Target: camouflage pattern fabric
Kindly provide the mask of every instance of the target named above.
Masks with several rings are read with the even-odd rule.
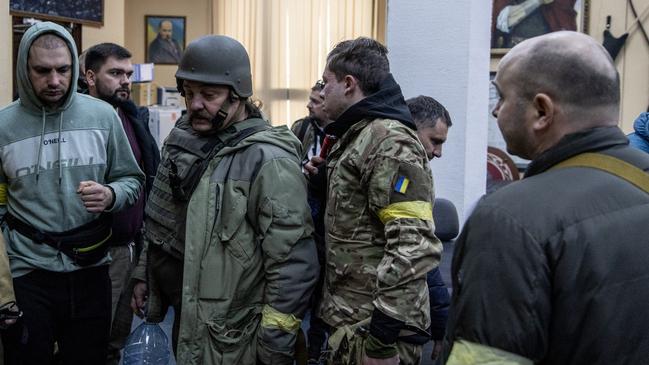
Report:
[[[346,325],[335,330],[329,338],[329,356],[327,360],[327,364],[332,365],[362,365],[365,343],[369,333],[368,326],[369,328],[370,318],[353,325]],[[422,346],[397,341],[397,349],[401,365],[416,365],[420,364],[422,352]]]
[[[361,121],[352,126],[333,147],[327,162],[329,187],[326,216],[327,265],[323,298],[319,311],[321,318],[331,326],[337,328],[357,323],[370,317],[375,308],[408,326],[424,330],[430,326],[429,297],[426,284],[426,273],[438,265],[442,248],[440,241],[435,237],[431,203],[434,198],[432,177],[425,151],[414,131],[397,121],[384,119]]]

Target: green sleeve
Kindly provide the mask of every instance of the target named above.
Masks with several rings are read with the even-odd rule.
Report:
[[[309,207],[307,201],[306,182],[295,159],[285,158],[274,158],[263,165],[256,177],[251,188],[248,211],[250,221],[262,238],[261,245],[263,253],[266,284],[264,299],[265,303],[261,328],[258,335],[258,357],[264,364],[292,364],[294,347],[301,319],[308,308],[310,298],[318,276],[319,268],[315,246],[311,234],[313,230]]]

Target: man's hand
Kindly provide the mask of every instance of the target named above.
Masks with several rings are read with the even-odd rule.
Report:
[[[313,156],[310,161],[306,164],[304,166],[304,170],[311,176],[315,176],[318,172],[318,168],[321,164],[325,162],[325,159],[322,158],[318,156]]]
[[[93,213],[100,213],[112,206],[114,199],[114,194],[111,188],[93,181],[81,181],[77,190],[77,191],[88,212]]]
[[[0,311],[0,329],[5,329],[12,325],[16,323],[19,318],[22,317],[22,313],[16,304],[12,302],[12,303],[8,305]]]
[[[372,358],[365,356],[363,358],[363,365],[398,365],[400,361],[398,355],[395,355],[394,357],[383,359]]]
[[[144,310],[146,302],[148,289],[146,282],[138,282],[134,287],[130,305],[133,311],[138,317],[143,318],[144,316]]]

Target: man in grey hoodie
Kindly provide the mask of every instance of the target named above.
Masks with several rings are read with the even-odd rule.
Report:
[[[117,114],[109,104],[76,92],[78,69],[77,51],[71,36],[65,29],[53,23],[45,22],[33,26],[25,33],[19,48],[16,76],[20,98],[0,111],[0,192],[0,214],[6,223],[2,231],[6,240],[17,305],[24,313],[22,320],[2,334],[6,364],[49,364],[53,362],[54,343],[57,342],[62,362],[66,364],[101,364],[105,362],[110,323],[111,287],[107,265],[110,261],[106,243],[111,235],[111,213],[132,205],[139,195],[144,177],[135,160]]]

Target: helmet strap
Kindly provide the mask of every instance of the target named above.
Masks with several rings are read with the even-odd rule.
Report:
[[[217,112],[214,118],[212,118],[211,122],[215,130],[218,130],[224,123],[229,114],[228,111],[231,105],[229,96],[223,103],[220,108]]]

